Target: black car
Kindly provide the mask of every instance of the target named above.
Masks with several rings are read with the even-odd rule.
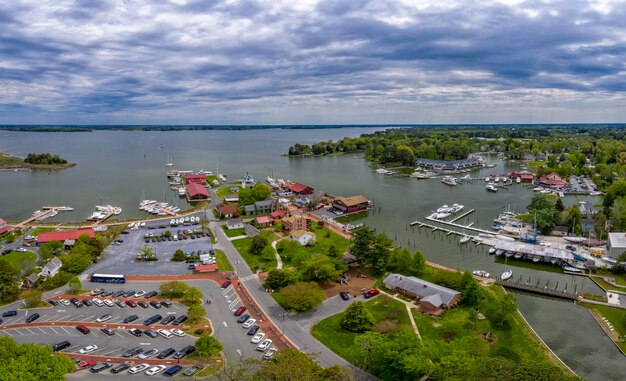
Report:
[[[26,323],[30,323],[38,319],[41,316],[37,313],[33,313],[27,317],[25,321]]]
[[[62,341],[62,342],[55,344],[52,347],[53,351],[57,352],[71,346],[71,343],[68,341]]]
[[[172,377],[174,376],[181,371],[182,371],[183,367],[179,365],[174,365],[166,370],[166,371],[162,374],[167,377]]]
[[[159,359],[164,359],[170,356],[176,352],[175,349],[172,348],[168,348],[162,351],[161,351],[157,357]]]
[[[83,305],[88,306],[92,306],[93,303],[89,300],[86,299],[82,301]]]
[[[252,336],[256,334],[259,330],[261,328],[257,325],[254,325],[248,329],[247,334]]]
[[[103,370],[110,368],[112,365],[112,363],[110,362],[103,362],[95,365],[90,369],[90,372],[94,373],[98,373],[102,371]]]
[[[129,316],[123,320],[123,323],[129,323],[134,321],[138,319],[138,316],[136,315],[131,315]]]
[[[149,304],[153,307],[157,309],[160,309],[162,307],[160,303],[156,301],[151,301]]]
[[[173,359],[181,359],[191,354],[196,350],[195,346],[191,345],[188,345],[173,355]]]
[[[113,329],[107,328],[102,328],[101,331],[107,335],[109,336],[113,336],[115,334]]]
[[[116,305],[121,308],[125,308],[126,306],[127,305],[123,302],[118,300],[118,301],[115,302]]]
[[[160,323],[163,325],[166,325],[170,323],[176,319],[177,318],[173,315],[169,315],[162,319]]]
[[[172,303],[168,301],[162,301],[161,304],[162,307],[170,308],[172,305]]]
[[[7,311],[2,314],[2,317],[10,317],[18,315],[16,310],[9,310],[11,311]]]
[[[137,305],[143,308],[148,308],[149,306],[149,304],[143,301],[139,301],[138,303],[137,301]]]
[[[48,300],[48,303],[53,306],[57,306],[59,304],[57,300],[51,299],[52,300]]]
[[[151,291],[145,295],[144,294],[144,298],[150,298],[155,296],[159,294],[158,293],[157,291]]]
[[[148,329],[143,332],[146,336],[147,336],[151,338],[155,338],[159,336],[159,334],[152,330]]]
[[[194,263],[197,261],[194,259],[188,259],[184,262],[187,263]]]
[[[114,374],[120,373],[121,372],[129,368],[130,366],[130,365],[126,363],[121,363],[123,364],[119,364],[112,368],[111,368],[110,372]]]
[[[115,292],[111,295],[114,297],[118,297],[122,296],[125,292],[122,290],[120,290]]]
[[[130,291],[126,291],[123,295],[123,297],[127,298],[132,297],[134,296],[135,292],[134,290],[128,290]]]
[[[176,326],[181,324],[188,320],[188,319],[187,315],[182,315],[178,317],[172,322],[172,325]]]
[[[122,354],[122,357],[130,357],[143,353],[143,349],[142,348],[138,346],[128,350]]]
[[[71,298],[70,301],[74,306],[78,308],[82,307],[82,301],[76,298]]]
[[[162,316],[157,314],[148,318],[143,321],[143,324],[147,326],[155,323],[161,320],[162,318]]]
[[[249,314],[245,314],[241,316],[240,316],[237,321],[237,322],[241,324],[248,320],[250,317],[250,315]]]
[[[350,296],[347,292],[343,291],[339,294],[342,300],[346,301],[350,300]]]
[[[141,330],[134,328],[128,331],[130,334],[136,337],[140,337],[141,336],[143,332]]]
[[[100,295],[104,297],[105,297],[113,295],[114,292],[111,290],[109,290],[104,292]]]

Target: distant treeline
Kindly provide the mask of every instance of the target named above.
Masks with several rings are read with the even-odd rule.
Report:
[[[349,128],[393,128],[397,127],[418,130],[447,129],[462,130],[468,133],[472,130],[477,131],[493,130],[510,131],[509,137],[523,137],[513,131],[520,130],[526,131],[531,130],[536,130],[536,136],[545,136],[542,130],[560,128],[564,128],[570,131],[575,130],[584,131],[588,129],[626,129],[626,124],[537,124],[533,125],[525,124],[491,125],[446,125],[432,124],[424,125],[402,124],[337,124],[335,125],[0,125],[0,130],[28,131],[33,132],[87,132],[97,130],[126,130],[151,131],[209,130],[246,130],[269,129],[326,129]]]
[[[67,164],[68,162],[64,159],[63,159],[58,155],[52,155],[48,153],[37,154],[33,153],[29,153],[23,161],[30,164],[43,165],[48,165]]]

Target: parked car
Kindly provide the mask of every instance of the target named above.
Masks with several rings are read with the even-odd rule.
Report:
[[[168,301],[162,301],[161,304],[162,307],[170,308],[172,305],[172,303]]]
[[[368,299],[377,295],[380,294],[380,290],[376,289],[372,289],[364,294],[364,296],[367,300]]]
[[[131,329],[129,329],[129,333],[134,336],[137,337],[141,336],[144,333],[140,330],[135,328]]]
[[[164,372],[164,376],[171,377],[175,376],[178,373],[183,369],[183,367],[179,365],[175,365],[171,367]]]
[[[25,322],[28,323],[34,322],[36,320],[41,316],[37,313],[33,313],[26,318]]]
[[[78,331],[85,335],[89,334],[90,332],[89,328],[83,325],[79,325],[75,327]]]
[[[90,300],[86,299],[84,299],[83,301],[82,299],[82,304],[89,307],[90,306],[92,306],[92,302]]]
[[[148,308],[149,306],[149,304],[143,301],[139,301],[138,303],[137,301],[137,305],[143,308]]]
[[[98,373],[102,371],[111,367],[113,363],[109,362],[101,362],[91,367],[90,372],[94,373]]]
[[[157,309],[160,309],[162,307],[160,303],[156,301],[151,301],[149,304],[153,307]]]
[[[250,317],[250,315],[249,314],[245,314],[243,315],[238,318],[237,322],[241,324],[247,321]]]
[[[95,345],[91,345],[81,348],[79,351],[80,354],[85,354],[90,353],[98,349],[98,346],[94,344]]]
[[[107,335],[109,336],[113,336],[115,334],[113,329],[107,328],[102,328],[101,331]]]
[[[140,298],[146,295],[146,292],[144,290],[140,290],[140,291],[135,292],[134,297],[136,298]]]
[[[134,366],[128,370],[128,373],[132,374],[136,374],[144,371],[150,367],[150,365],[148,364],[141,364]]]
[[[132,308],[135,308],[137,305],[137,303],[132,300],[126,300],[125,304]]]
[[[347,292],[343,291],[339,293],[340,297],[345,301],[346,301],[350,300],[350,296]]]
[[[134,356],[139,354],[143,352],[143,348],[142,348],[138,346],[128,350],[122,354],[122,357],[126,357],[126,358]]]
[[[242,328],[247,329],[248,329],[253,326],[256,322],[256,319],[252,318],[243,323]]]
[[[263,359],[271,359],[277,351],[279,350],[273,347],[267,350],[263,356]]]
[[[177,318],[173,315],[168,315],[161,320],[160,324],[165,325],[166,325],[174,321]]]
[[[254,325],[250,327],[247,332],[247,335],[254,335],[259,331],[260,327],[258,325]]]
[[[188,376],[192,376],[196,374],[199,371],[204,368],[204,366],[199,364],[198,364],[189,368],[183,372],[183,375]]]
[[[157,330],[157,333],[165,338],[169,339],[170,338],[172,337],[172,333],[168,330],[164,329],[161,329]]]
[[[273,341],[270,339],[266,339],[262,341],[256,348],[257,351],[264,351],[268,349],[272,343]]]
[[[104,291],[101,295],[103,297],[107,297],[113,295],[114,291],[112,290],[106,290],[108,291]]]
[[[115,292],[111,295],[111,296],[115,298],[119,297],[123,295],[124,295],[125,292],[123,290],[119,290]]]
[[[113,317],[112,316],[111,314],[105,314],[96,319],[96,322],[101,323],[109,320]]]
[[[159,353],[157,357],[159,359],[164,359],[170,356],[176,352],[175,349],[171,348],[167,348]]]
[[[78,368],[84,368],[82,369],[94,366],[96,364],[96,360],[91,359],[89,360],[79,361],[77,364]]]
[[[156,375],[164,371],[167,367],[164,365],[158,365],[151,368],[146,371],[146,375],[151,376]]]
[[[63,341],[53,345],[52,347],[53,351],[57,352],[62,350],[71,346],[70,342],[66,340],[64,341]]]
[[[138,359],[146,359],[154,356],[159,353],[159,350],[155,348],[148,350],[137,356]]]
[[[243,314],[246,310],[248,308],[244,306],[240,306],[242,307],[237,308],[235,312],[234,313],[235,316],[239,316]]]
[[[122,308],[126,308],[126,304],[124,302],[120,301],[116,301],[115,303],[118,307]]]
[[[157,314],[158,315],[154,315],[144,320],[143,323],[146,326],[148,326],[157,322],[161,320],[162,318],[162,316]]]
[[[172,323],[172,325],[176,326],[181,324],[188,320],[188,319],[187,315],[180,315],[182,316],[178,316]]]
[[[231,285],[231,281],[224,281],[226,282],[222,283],[221,287],[225,289],[226,288],[230,286]]]
[[[158,293],[157,291],[151,291],[151,292],[146,293],[144,297],[146,298],[150,298],[155,296],[159,294]]]
[[[179,337],[183,337],[187,334],[181,330],[174,328],[169,331],[174,335]]]
[[[195,346],[191,345],[188,345],[173,355],[173,359],[181,359],[191,354],[196,350]]]
[[[138,319],[138,316],[136,315],[131,315],[127,317],[122,321],[124,322],[122,323],[126,323],[124,324],[130,323]]]
[[[122,363],[115,366],[110,370],[111,373],[116,374],[121,372],[129,368],[130,366],[130,365],[126,363]]]
[[[101,299],[96,298],[92,299],[93,306],[94,305],[98,307],[101,307],[105,304],[100,300]]]
[[[265,333],[259,332],[250,340],[251,343],[256,344],[260,343],[265,337],[267,335],[263,334]]]
[[[154,330],[146,329],[148,330],[144,330],[143,334],[151,338],[155,338],[159,336],[157,332],[153,331]]]
[[[9,310],[11,311],[7,311],[2,314],[2,317],[11,317],[17,315],[17,311],[15,310]]]
[[[109,300],[110,299],[107,299],[103,300],[103,302],[106,306],[111,307],[115,306],[114,305],[113,301]]]

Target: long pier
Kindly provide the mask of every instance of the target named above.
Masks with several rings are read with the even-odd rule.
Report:
[[[496,279],[495,283],[502,286],[506,288],[529,292],[532,293],[544,295],[566,299],[571,300],[576,300],[577,298],[576,294],[564,291],[558,291],[558,290],[546,287],[534,286],[529,284],[504,281]]]
[[[472,209],[468,211],[461,215],[456,217],[449,222],[456,222],[456,221],[461,219],[469,215],[475,211],[475,209]]]
[[[494,233],[495,232],[482,229],[467,226],[459,224],[452,222],[434,219],[429,217],[424,218],[429,221],[443,224],[455,227],[461,229],[466,229],[481,233],[487,234],[494,235]],[[411,226],[418,224],[421,222],[415,221],[411,223]],[[440,230],[442,230],[441,227]]]

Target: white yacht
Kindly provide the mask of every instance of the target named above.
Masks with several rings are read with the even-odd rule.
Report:
[[[185,188],[182,187],[178,189],[178,192],[179,196],[185,196],[186,194]]]
[[[513,274],[512,270],[508,270],[503,273],[500,278],[501,280],[505,281],[511,278]]]
[[[517,177],[519,178],[516,178],[516,183],[519,184],[521,183],[521,178]]]
[[[498,191],[498,189],[494,184],[490,183],[486,185],[485,189],[490,192],[494,192],[494,193]]]
[[[428,174],[423,172],[415,171],[410,176],[410,177],[418,179],[430,179],[432,176]]]
[[[441,181],[443,183],[450,186],[455,186],[458,184],[455,178],[451,176],[444,176]]]
[[[485,278],[489,278],[490,276],[491,275],[487,272],[483,270],[476,270],[472,272],[473,274],[474,275]]]

